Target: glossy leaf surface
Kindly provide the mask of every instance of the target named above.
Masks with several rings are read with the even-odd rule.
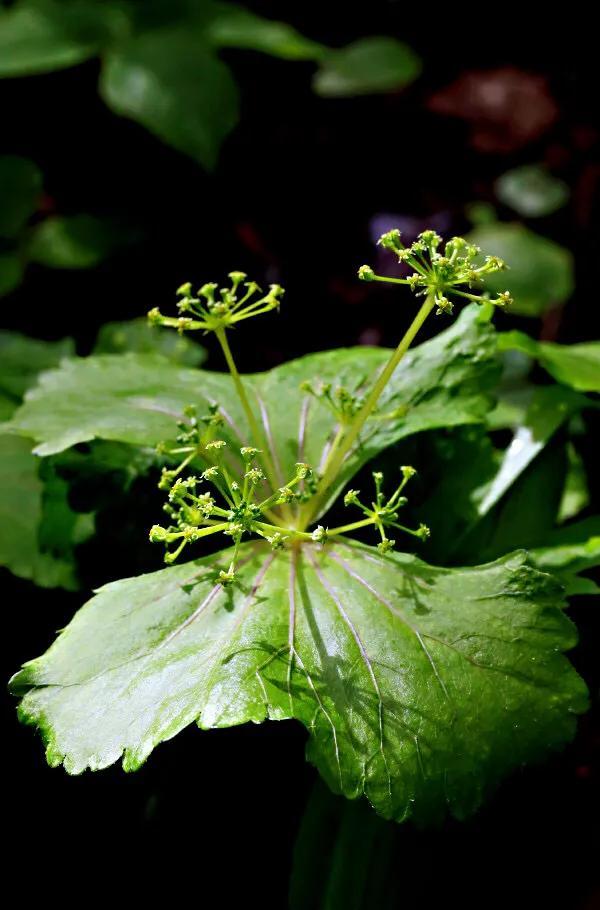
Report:
[[[70,773],[106,767],[122,757],[125,769],[136,770],[155,747],[195,721],[202,729],[296,717],[309,730],[308,754],[332,789],[354,799],[363,793],[383,816],[400,820],[410,815],[425,821],[450,812],[461,818],[476,809],[487,790],[511,769],[564,743],[573,735],[575,715],[586,707],[585,687],[560,652],[574,645],[575,631],[561,609],[560,589],[551,578],[526,566],[524,554],[515,553],[489,565],[468,569],[438,569],[402,553],[383,557],[373,548],[341,542],[273,553],[264,545],[251,542],[243,546],[237,582],[227,590],[216,582],[216,570],[228,562],[230,551],[192,563],[106,585],[87,603],[44,656],[26,665],[12,680],[13,691],[24,695],[19,716],[42,729],[51,765],[63,764]]]

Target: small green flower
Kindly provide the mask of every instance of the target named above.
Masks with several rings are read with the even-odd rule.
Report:
[[[150,530],[149,534],[149,538],[152,543],[163,543],[167,541],[168,534],[167,530],[161,526],[155,524]]]
[[[246,282],[247,274],[237,271],[228,273],[231,284],[229,288],[219,288],[215,282],[205,283],[194,295],[191,283],[186,281],[175,291],[178,298],[177,307],[180,315],[176,317],[164,316],[158,308],[154,308],[147,314],[151,324],[175,328],[180,332],[201,330],[205,332],[218,331],[234,325],[241,321],[279,308],[284,289],[279,284],[272,284],[266,294],[259,298],[255,296],[261,292],[257,282]],[[183,317],[182,313],[190,314]]]
[[[387,232],[381,236],[378,242],[383,248],[395,254],[399,263],[405,263],[413,269],[413,273],[405,278],[399,278],[376,275],[369,266],[361,266],[358,273],[361,280],[406,284],[416,295],[429,295],[435,303],[437,315],[452,315],[455,296],[479,303],[488,302],[501,307],[512,303],[509,293],[505,292],[494,298],[482,290],[485,276],[506,269],[506,264],[498,256],[486,256],[483,264],[479,264],[480,249],[459,237],[453,237],[444,244],[442,239],[435,231],[429,230],[422,232],[414,243],[406,247],[402,242],[400,231],[396,229]]]

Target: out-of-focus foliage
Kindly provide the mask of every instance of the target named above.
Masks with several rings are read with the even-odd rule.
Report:
[[[593,341],[570,345],[563,345],[547,342],[538,342],[522,332],[512,331],[500,336],[500,346],[507,350],[517,350],[536,359],[558,381],[582,392],[600,392],[600,341]]]
[[[495,188],[498,199],[524,217],[542,217],[553,213],[565,205],[569,198],[569,188],[563,181],[553,176],[544,168],[539,165],[524,165],[508,171],[496,180]]]
[[[533,232],[520,224],[496,222],[477,226],[469,235],[469,240],[482,248],[484,254],[492,251],[507,262],[510,272],[491,275],[485,281],[486,288],[494,295],[509,287],[514,301],[510,312],[526,316],[539,316],[552,307],[564,303],[572,293],[574,285],[573,260],[570,252],[552,241]]]
[[[31,453],[32,442],[25,438],[20,439],[2,432],[0,423],[0,563],[18,576],[30,579],[42,587],[77,588],[77,577],[74,548],[93,533],[93,519],[91,515],[74,513],[69,505],[67,484],[59,477],[51,460],[42,461]],[[14,333],[2,332],[0,336],[0,394],[2,398],[2,419],[9,417],[29,387],[36,382],[38,373],[57,365],[62,359],[73,355],[73,344],[70,338],[57,342],[43,342]]]
[[[129,321],[106,323],[100,328],[93,353],[125,353],[129,351],[137,353],[158,353],[163,355],[173,363],[180,364],[184,366],[197,367],[204,361],[206,354],[205,350],[188,336],[165,332],[150,324],[146,318],[140,318]]]
[[[409,46],[393,38],[381,37],[372,37],[355,42],[340,50],[331,52],[325,56],[315,77],[313,83],[316,92],[322,96],[340,97],[361,95],[400,89],[414,81],[421,73],[422,65],[419,57]]]
[[[87,268],[98,265],[118,250],[136,239],[138,234],[132,227],[121,224],[113,219],[83,214],[67,216],[51,216],[35,221],[42,194],[42,174],[32,161],[14,156],[1,156],[0,161],[0,296],[10,293],[21,284],[29,263],[37,263],[51,268],[68,269]]]
[[[239,116],[238,89],[229,65],[218,55],[223,49],[255,50],[286,61],[309,61],[322,64],[314,79],[315,90],[321,95],[350,95],[397,90],[420,75],[421,61],[411,49],[395,39],[372,37],[333,52],[300,34],[288,24],[264,18],[236,4],[203,0],[150,0],[142,5],[131,0],[98,3],[93,0],[21,0],[12,8],[0,14],[0,77],[15,77],[43,73],[72,66],[98,56],[102,59],[100,93],[107,105],[119,115],[133,119],[168,144],[192,157],[207,169],[215,168],[221,145],[236,124]]]
[[[215,166],[221,144],[236,124],[238,117],[238,92],[230,70],[198,35],[185,24],[136,34],[106,54],[100,85],[100,93],[109,106],[117,113],[137,121],[170,145],[194,158],[210,169]]]
[[[90,0],[23,0],[4,12],[0,16],[0,77],[27,76],[51,71],[75,65],[93,57],[108,43],[115,39],[126,25],[127,21],[122,4],[109,2],[95,3]]]
[[[44,220],[33,230],[27,249],[29,260],[51,268],[70,269],[90,268],[99,264],[132,239],[133,233],[110,219],[96,217],[89,215],[75,215],[63,217],[51,217]]]
[[[41,341],[13,332],[0,332],[0,392],[13,402],[13,410],[17,407],[28,388],[35,384],[39,373],[57,366],[63,359],[74,355],[74,342],[69,338],[54,342]]]
[[[26,159],[14,156],[1,156],[0,161],[0,239],[12,239],[17,237],[35,211],[42,188],[42,178],[40,172],[33,162]]]

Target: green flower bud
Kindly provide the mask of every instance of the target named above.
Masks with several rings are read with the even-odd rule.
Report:
[[[288,487],[283,487],[278,490],[279,495],[277,500],[277,504],[289,503],[295,500],[296,496],[293,490]]]
[[[253,460],[260,451],[256,448],[252,447],[243,447],[239,450],[244,460],[247,464]]]
[[[283,548],[285,543],[289,538],[277,532],[271,537],[266,537],[267,541],[269,542],[273,550],[279,550]]]
[[[158,307],[154,307],[147,313],[147,317],[151,325],[161,325],[164,319]]]
[[[223,587],[227,587],[233,583],[235,579],[235,572],[231,569],[226,572],[222,570],[219,573],[219,581]]]
[[[402,248],[401,239],[401,232],[397,229],[393,229],[383,234],[382,234],[377,243],[384,248],[394,252],[396,252]]]
[[[359,500],[360,491],[352,489],[347,491],[344,497],[344,506],[356,505],[360,505]]]
[[[395,540],[386,538],[377,544],[377,549],[383,554],[385,554],[393,549],[395,545]]]

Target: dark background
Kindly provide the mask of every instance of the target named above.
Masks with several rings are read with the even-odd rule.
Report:
[[[113,115],[96,95],[97,63],[54,74],[0,82],[1,152],[33,158],[44,173],[47,211],[118,215],[143,228],[139,244],[89,273],[31,269],[24,286],[3,303],[3,326],[43,338],[75,337],[79,353],[87,353],[102,322],[139,316],[155,304],[167,308],[180,282],[217,280],[230,269],[243,269],[260,282],[279,281],[288,289],[281,315],[251,322],[237,351],[243,369],[263,369],[303,352],[361,342],[394,344],[400,322],[395,297],[356,283],[355,267],[374,258],[369,221],[380,212],[444,223],[453,234],[469,228],[464,209],[472,201],[494,201],[493,181],[510,166],[543,161],[572,188],[570,205],[533,226],[574,252],[577,290],[561,312],[544,321],[505,318],[505,325],[566,343],[594,337],[600,184],[597,57],[592,23],[583,16],[529,22],[501,7],[441,11],[382,0],[365,4],[249,3],[253,10],[288,21],[314,40],[337,47],[366,34],[390,34],[409,42],[424,59],[423,77],[405,92],[357,99],[321,100],[309,88],[313,64],[289,64],[249,52],[226,53],[242,91],[242,122],[225,144],[217,170],[212,176],[135,125]],[[303,758],[304,730],[293,722],[202,733],[192,728],[157,749],[141,772],[127,776],[118,768],[74,779],[47,767],[33,731],[18,726],[7,698],[5,797],[9,876],[22,887],[25,900],[87,901],[104,896],[114,901],[186,898],[202,906],[285,907],[295,836],[316,775]],[[574,744],[546,764],[514,775],[473,821],[423,833],[409,824],[393,829],[387,906],[424,906],[593,908],[600,906],[596,785],[599,736],[593,713],[583,718]],[[555,123],[517,148],[510,148],[511,118],[496,128],[496,147],[483,152],[473,140],[473,124],[431,111],[431,98],[466,72],[505,68],[542,77],[542,90],[556,105]],[[44,591],[4,573],[5,676],[43,649],[84,600],[84,594]],[[119,547],[97,547],[84,556],[85,589],[139,569]],[[597,656],[590,645],[598,630],[597,605],[581,602],[572,610],[583,639],[573,659],[593,690],[598,686]],[[139,509],[153,513],[152,494],[140,494]],[[208,366],[221,369],[217,352],[211,347]],[[123,530],[129,517],[116,511]]]

